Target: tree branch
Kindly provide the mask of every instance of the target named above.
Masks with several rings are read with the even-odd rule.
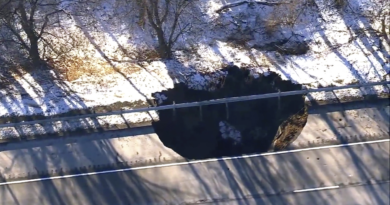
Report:
[[[34,0],[36,1],[31,1],[30,4],[32,4],[31,7],[29,21],[30,27],[33,26],[34,21],[34,17],[37,6],[37,4],[38,0]]]
[[[43,33],[45,28],[46,28],[47,24],[49,21],[49,16],[54,15],[54,14],[62,12],[64,10],[57,10],[55,11],[50,13],[45,16],[45,19],[44,24],[43,24],[37,37],[38,39],[41,38],[41,37]]]
[[[151,2],[151,7],[153,11],[154,20],[156,25],[159,27],[161,27],[161,21],[159,15],[159,0],[150,0]]]
[[[148,7],[146,7],[147,16],[150,24],[151,24],[154,29],[158,29],[158,26],[156,25],[154,21],[152,12],[150,11]]]
[[[20,45],[21,45],[27,50],[31,49],[30,48],[20,35],[11,25],[7,23],[5,26],[15,35],[18,40]]]
[[[11,3],[12,0],[8,0],[7,2],[0,6],[0,11],[4,9],[5,7],[6,9],[6,6],[10,3]]]
[[[36,5],[41,6],[43,7],[44,6],[58,6],[61,4],[59,3],[49,3],[45,4],[39,3]]]
[[[176,6],[179,8],[176,8],[175,15],[171,30],[171,35],[170,33],[168,44],[169,42],[169,46],[171,46],[175,43],[177,39],[184,31],[184,30],[189,24],[186,25],[184,29],[181,30],[175,38],[173,38],[176,28],[179,23],[180,17],[185,8],[190,4],[188,2],[186,5],[185,1],[182,5]]]
[[[171,45],[172,43],[173,45],[172,39],[176,29],[176,27],[178,23],[179,19],[179,15],[176,14],[171,28],[171,32],[169,36],[168,43],[170,47]]]
[[[24,30],[26,27],[26,30],[29,26],[26,12],[23,2],[23,0],[19,0],[18,10],[19,10],[21,17],[20,15],[21,19],[21,24]]]
[[[161,22],[165,22],[166,19],[168,15],[169,11],[170,0],[165,0],[165,12],[161,19]]]
[[[222,6],[222,7],[214,12],[218,13],[222,13],[224,10],[235,7],[245,4],[249,4],[253,3],[261,5],[270,6],[274,6],[284,4],[288,4],[291,2],[276,2],[258,1],[250,1],[244,0],[246,1],[242,1],[236,2]]]
[[[191,24],[189,23],[187,24],[181,29],[180,30],[172,41],[172,44],[176,43],[178,39],[187,29]],[[188,30],[190,30],[189,28]]]
[[[57,56],[58,57],[59,57],[64,53],[62,53],[54,48],[49,41],[42,37],[41,39],[44,43],[44,44],[50,48]]]

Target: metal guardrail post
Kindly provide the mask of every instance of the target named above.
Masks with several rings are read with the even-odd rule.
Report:
[[[225,97],[225,102],[226,114],[226,118],[228,121],[229,117],[229,110],[228,103]]]
[[[280,92],[281,94],[280,89],[278,89],[278,111],[282,110],[281,109],[281,98],[280,94]]]
[[[200,116],[200,121],[203,121],[202,110],[202,106],[200,104],[199,108]]]
[[[358,88],[362,95],[365,101],[366,99],[365,95],[366,93],[366,92],[363,88],[362,90],[363,87],[361,83],[360,84],[360,80],[358,84],[357,83],[358,87]]]
[[[176,120],[176,110],[175,101],[173,101],[173,105],[171,106],[173,106],[172,111],[173,109],[173,120]]]

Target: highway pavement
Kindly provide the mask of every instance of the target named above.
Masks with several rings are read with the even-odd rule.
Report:
[[[25,141],[5,144],[0,144],[0,174],[7,179],[22,177],[39,173],[52,173],[58,170],[68,171],[84,167],[109,166],[113,164],[126,162],[135,166],[169,163],[173,161],[181,161],[186,160],[174,150],[165,146],[151,126],[121,130],[109,131],[101,133],[96,133],[77,135],[70,137]],[[298,149],[315,146],[323,146],[327,144],[335,144],[389,138],[390,128],[390,111],[389,100],[374,102],[358,102],[321,106],[314,106],[309,109],[309,117],[306,125],[298,137],[288,149]]]
[[[389,196],[390,190],[390,183],[383,183],[379,184],[356,186],[334,189],[325,190],[321,191],[314,191],[299,193],[276,195],[260,198],[262,197],[255,197],[257,198],[250,197],[242,199],[224,200],[206,202],[196,203],[203,205],[209,204],[230,205],[255,204],[276,204],[281,205],[298,204],[302,205],[303,204],[311,205],[328,204],[337,205],[335,204],[350,205],[375,205],[377,204],[386,205],[390,204]]]
[[[253,157],[204,161],[175,165],[155,167],[139,168],[130,171],[106,173],[95,173],[88,176],[74,176],[66,178],[30,182],[24,181],[0,184],[0,205],[36,205],[55,204],[80,205],[99,204],[116,205],[127,204],[131,205],[144,204],[278,204],[389,204],[389,174],[390,170],[389,159],[390,146],[388,141],[355,144],[351,146],[318,148],[270,154]]]

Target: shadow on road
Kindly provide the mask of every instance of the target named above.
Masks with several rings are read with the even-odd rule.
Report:
[[[180,203],[185,202],[207,201],[213,204],[224,204],[227,200],[257,198],[256,202],[263,204],[304,204],[308,201],[333,201],[325,192],[316,192],[309,195],[310,200],[298,197],[287,200],[282,197],[275,199],[274,196],[295,190],[338,185],[351,185],[389,179],[388,170],[390,169],[388,161],[389,147],[379,146],[360,148],[351,147],[337,148],[344,150],[342,154],[328,150],[317,150],[306,152],[284,154],[262,157],[246,158],[238,160],[221,160],[217,162],[191,164],[162,168],[156,168],[72,178],[73,179],[61,179],[30,183],[0,186],[0,203],[5,205],[12,204],[140,204]],[[59,167],[75,167],[70,172],[76,174],[81,172],[125,167],[126,162],[118,154],[118,145],[113,144],[112,140],[99,137],[99,139],[88,139],[89,144],[78,142],[85,139],[77,138],[63,139],[56,142],[25,142],[23,149],[11,149],[7,156],[22,163],[33,165],[40,170],[40,176],[44,177],[54,173],[60,174],[68,170],[44,170],[53,166]],[[384,204],[383,196],[388,190],[383,189],[374,191],[366,190],[373,196],[365,201],[356,201],[356,203],[371,204]],[[125,136],[116,135],[114,131],[111,137],[125,138]],[[239,204],[252,204],[246,200],[242,200]],[[110,160],[112,164],[99,164]],[[82,168],[74,166],[82,163]],[[19,176],[15,171],[13,177]],[[4,156],[3,149],[0,153]]]

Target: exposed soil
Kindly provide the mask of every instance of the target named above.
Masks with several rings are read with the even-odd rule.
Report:
[[[300,134],[307,121],[308,116],[307,107],[305,107],[301,110],[297,114],[293,115],[280,125],[278,131],[280,130],[275,137],[273,144],[273,150],[276,151],[284,149],[292,142],[295,141]]]
[[[184,157],[190,159],[198,159],[254,153],[267,151],[271,149],[282,149],[292,142],[299,134],[307,121],[307,110],[303,96],[296,95],[277,98],[273,98],[233,103],[228,103],[228,110],[225,104],[180,109],[159,111],[159,121],[151,123],[164,145],[171,148]],[[233,66],[224,69],[229,73],[216,91],[192,90],[183,84],[177,84],[174,88],[162,92],[168,99],[162,105],[207,100],[219,98],[260,94],[297,90],[301,89],[301,85],[294,84],[289,81],[284,81],[276,72],[266,76],[261,76],[255,79],[249,75],[249,71]],[[241,132],[241,141],[237,142],[231,138],[223,138],[219,130],[220,121],[225,121]]]

